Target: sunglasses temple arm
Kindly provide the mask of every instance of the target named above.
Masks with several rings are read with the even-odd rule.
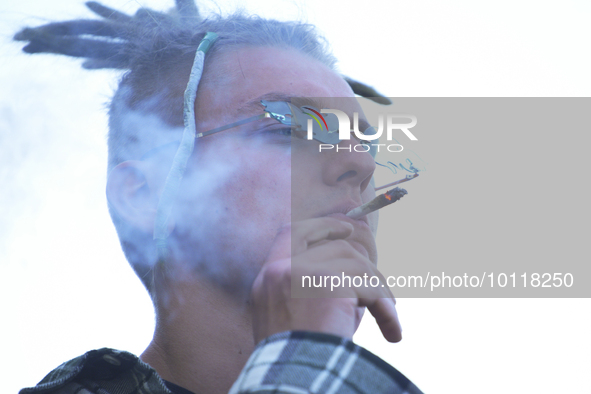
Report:
[[[375,192],[376,191],[386,188],[406,182],[415,178],[419,176],[419,174],[417,173],[415,173],[411,175],[408,175],[404,178],[394,182],[375,188]]]
[[[264,118],[268,118],[271,116],[267,113],[263,113],[265,114],[258,115],[245,119],[217,128],[201,133],[197,133],[195,138],[198,138],[213,134],[222,131],[235,127]]]

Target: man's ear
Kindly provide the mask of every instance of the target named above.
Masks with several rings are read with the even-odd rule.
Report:
[[[116,166],[110,173],[108,177],[106,190],[108,200],[117,213],[118,216],[133,226],[145,232],[152,232],[154,228],[154,224],[159,196],[158,195],[159,185],[155,183],[159,180],[151,174],[151,170],[147,163],[140,161],[126,161]]]

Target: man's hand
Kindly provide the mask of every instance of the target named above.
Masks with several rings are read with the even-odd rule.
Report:
[[[356,330],[361,316],[360,307],[367,307],[376,320],[385,338],[391,342],[398,342],[401,338],[401,329],[392,294],[387,286],[381,287],[385,282],[382,276],[370,260],[352,247],[345,239],[351,235],[354,229],[351,224],[331,217],[322,217],[299,222],[283,227],[277,235],[268,257],[253,285],[252,293],[253,303],[253,328],[255,343],[273,334],[290,330],[300,330],[321,332],[351,338]],[[335,275],[340,277],[343,273],[349,277],[367,275],[380,277],[380,285],[376,287],[339,287],[336,293],[329,287],[313,288],[315,298],[291,298],[292,274],[299,279],[302,275],[317,276]]]

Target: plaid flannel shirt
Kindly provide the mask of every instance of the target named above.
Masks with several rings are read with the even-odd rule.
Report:
[[[375,355],[345,339],[327,334],[296,331],[272,335],[258,344],[231,390],[229,394],[256,393],[277,393],[302,394],[306,393],[405,394],[421,394],[420,390],[403,375]],[[64,363],[50,373],[35,387],[22,389],[19,394],[46,394],[50,393],[71,394],[172,394],[161,378],[152,368],[131,353],[105,348],[90,351],[83,355]]]

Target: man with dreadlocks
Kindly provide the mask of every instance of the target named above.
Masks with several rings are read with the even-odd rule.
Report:
[[[318,298],[291,298],[292,265],[304,273],[332,273],[336,264],[347,275],[377,274],[375,237],[377,214],[354,221],[343,214],[375,196],[371,180],[376,165],[368,152],[333,152],[317,155],[318,142],[292,137],[287,102],[296,97],[331,97],[380,96],[370,88],[335,73],[335,61],[311,26],[236,15],[203,20],[191,0],[177,0],[176,10],[165,14],[142,8],[132,17],[91,1],[86,5],[104,19],[61,22],[22,30],[14,39],[28,42],[23,51],[31,53],[55,53],[85,58],[84,68],[114,68],[126,70],[109,108],[109,173],[107,190],[110,212],[126,256],[153,299],[157,320],[153,341],[139,358],[129,353],[106,348],[91,351],[56,368],[34,388],[22,389],[21,393],[288,393],[420,393],[410,381],[383,361],[350,341],[367,306],[389,342],[400,341],[401,333],[393,299],[388,290],[353,288],[339,298],[322,297]],[[292,167],[292,155],[305,157]],[[343,139],[338,144],[345,148],[353,142]]]

